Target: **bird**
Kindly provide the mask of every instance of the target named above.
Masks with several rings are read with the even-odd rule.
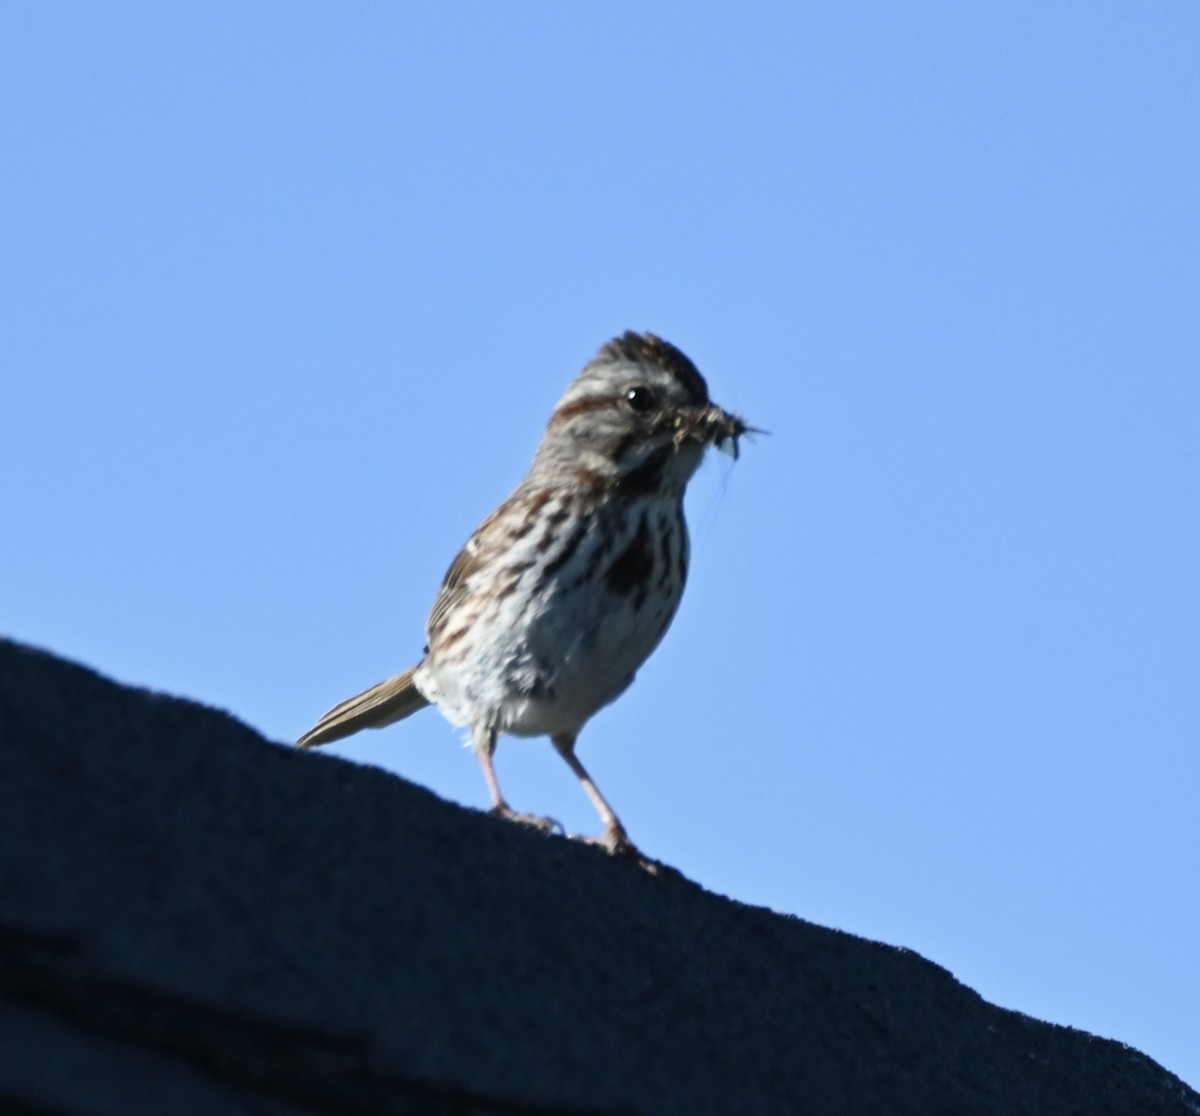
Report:
[[[574,378],[552,412],[527,474],[507,498],[479,525],[450,565],[428,617],[421,661],[331,708],[295,743],[307,749],[401,720],[429,704],[436,705],[450,722],[467,729],[491,796],[490,814],[550,831],[558,825],[545,817],[513,811],[501,791],[493,762],[500,735],[547,736],[581,783],[604,825],[601,834],[581,839],[648,864],[575,752],[577,737],[588,719],[625,692],[670,625],[681,599],[689,564],[689,544],[683,506],[684,491],[710,445],[738,458],[740,437],[758,431],[710,401],[706,381],[683,351],[652,333],[629,331],[608,341]]]

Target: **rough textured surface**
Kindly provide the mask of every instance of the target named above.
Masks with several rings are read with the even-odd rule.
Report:
[[[547,838],[454,806],[381,771],[273,745],[227,715],[188,702],[124,688],[49,655],[0,641],[0,1033],[0,1101],[7,1111],[91,1113],[669,1113],[1170,1114],[1197,1116],[1200,1096],[1133,1049],[992,1007],[937,966],[913,954],[720,898],[679,877],[654,878],[585,846]]]

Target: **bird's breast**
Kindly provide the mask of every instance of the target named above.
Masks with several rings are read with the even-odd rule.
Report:
[[[538,508],[546,529],[526,532],[475,569],[432,646],[427,665],[436,680],[436,701],[453,721],[473,725],[485,712],[500,730],[523,735],[575,731],[598,709],[620,695],[664,634],[677,608],[686,577],[689,548],[680,499],[653,498],[586,500],[578,494],[563,494]]]

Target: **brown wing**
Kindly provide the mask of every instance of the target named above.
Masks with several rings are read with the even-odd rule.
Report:
[[[466,580],[482,565],[480,534],[494,517],[494,512],[456,556],[447,573],[427,619],[426,628],[427,635],[431,637],[441,626],[447,615],[466,593]]]
[[[472,575],[489,562],[501,560],[503,552],[536,526],[538,512],[550,498],[550,493],[544,490],[527,490],[522,487],[518,489],[482,522],[451,564],[430,612],[426,625],[427,637],[431,638],[444,624],[448,616],[465,597],[468,582]]]
[[[511,496],[479,525],[456,556],[444,578],[425,624],[426,635],[432,636],[442,625],[448,613],[460,602],[467,591],[467,579],[481,566],[488,555],[496,550],[499,517],[511,501]]]

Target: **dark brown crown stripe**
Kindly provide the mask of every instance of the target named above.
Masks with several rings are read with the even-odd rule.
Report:
[[[630,331],[604,345],[595,359],[621,360],[653,363],[670,372],[688,392],[698,404],[707,404],[709,400],[706,382],[692,361],[681,351],[673,345],[650,333],[640,334]]]

